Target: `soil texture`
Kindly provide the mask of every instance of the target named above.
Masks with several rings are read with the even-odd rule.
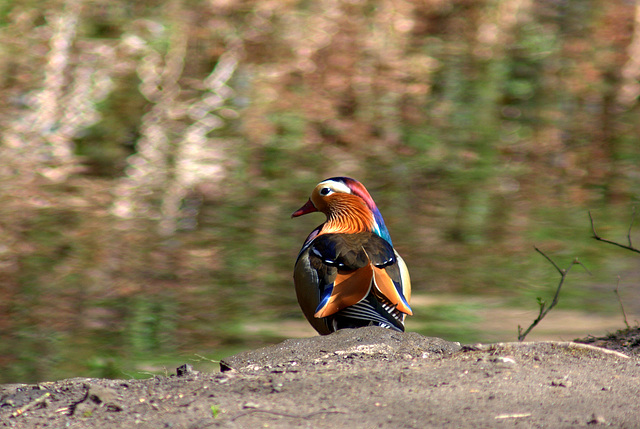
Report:
[[[630,428],[640,427],[640,332],[631,330],[628,337],[583,340],[608,348],[570,342],[499,343],[466,346],[413,333],[400,333],[372,327],[343,331],[327,336],[284,341],[280,344],[232,356],[222,361],[220,373],[199,373],[186,364],[178,369],[176,375],[139,380],[72,379],[28,385],[0,385],[0,427],[25,428],[339,428],[519,427],[571,428],[597,425]]]

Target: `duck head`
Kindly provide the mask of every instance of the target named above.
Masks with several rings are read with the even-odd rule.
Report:
[[[292,218],[315,212],[321,212],[326,215],[327,220],[321,227],[321,233],[356,233],[366,231],[374,232],[391,244],[391,239],[381,214],[371,196],[362,183],[350,177],[332,177],[321,182],[314,188],[308,201],[299,209],[293,213]]]

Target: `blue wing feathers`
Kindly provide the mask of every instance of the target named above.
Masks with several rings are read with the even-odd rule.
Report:
[[[321,292],[320,301],[315,311],[316,313],[320,311],[322,308],[326,306],[330,298],[333,291],[333,283],[327,285],[325,285]]]

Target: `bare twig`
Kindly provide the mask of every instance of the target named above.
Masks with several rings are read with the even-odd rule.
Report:
[[[634,206],[632,209],[632,214],[630,223],[627,236],[629,245],[631,247],[633,247],[631,236],[631,232],[635,218],[636,213],[635,208]]]
[[[618,290],[620,281],[620,276],[618,276],[617,281],[616,287],[614,291],[618,299],[620,305],[624,320],[625,326],[626,324],[627,329],[630,329],[630,325],[629,325],[623,303],[622,301]]]
[[[640,254],[640,249],[634,247],[632,243],[631,236],[631,232],[635,218],[635,208],[634,208],[631,220],[629,227],[627,236],[628,240],[628,245],[626,245],[605,239],[598,235],[595,229],[593,218],[589,210],[589,216],[591,223],[592,230],[594,239],[626,249]]]
[[[21,416],[26,412],[37,407],[45,406],[47,401],[50,399],[51,393],[47,392],[31,401],[11,414],[11,417],[15,418]]]
[[[297,418],[306,420],[316,415],[323,414],[334,414],[339,413],[341,414],[345,412],[334,410],[322,410],[314,412],[304,415],[300,415],[292,414],[281,412],[266,410],[254,409],[242,413],[237,415],[230,419],[230,421],[234,421],[241,417],[251,414],[256,413],[264,413],[282,417]]]
[[[551,304],[547,307],[547,302],[538,297],[538,303],[540,308],[538,316],[524,332],[519,324],[518,329],[518,340],[523,341],[532,329],[547,315],[550,310],[556,306],[559,300],[559,295],[567,275],[574,265],[579,265],[583,267],[587,273],[591,274],[589,270],[576,258],[572,262],[567,268],[561,269],[554,261],[538,248],[534,246],[534,249],[550,262],[558,272],[561,277]]]
[[[628,230],[627,235],[628,245],[626,245],[605,239],[601,238],[597,233],[595,229],[594,223],[590,210],[589,213],[589,218],[590,218],[593,236],[596,240],[601,241],[638,253],[640,253],[640,249],[633,246],[631,235],[632,229],[635,221],[636,211],[634,206],[632,212],[631,219]],[[628,329],[630,329],[623,303],[618,290],[620,281],[620,276],[618,276],[616,287],[614,291],[618,299],[622,312],[625,324]],[[640,11],[640,7],[636,10]]]
[[[197,357],[199,358],[197,359],[189,359],[195,362],[199,362],[206,361],[212,363],[218,363],[219,365],[220,361],[218,360],[216,360],[210,359],[206,357],[196,353],[193,354]]]

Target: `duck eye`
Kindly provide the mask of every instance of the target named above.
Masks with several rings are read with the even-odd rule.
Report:
[[[319,192],[321,196],[325,196],[329,195],[332,191],[330,188],[326,187],[325,187],[321,189],[320,190]]]

